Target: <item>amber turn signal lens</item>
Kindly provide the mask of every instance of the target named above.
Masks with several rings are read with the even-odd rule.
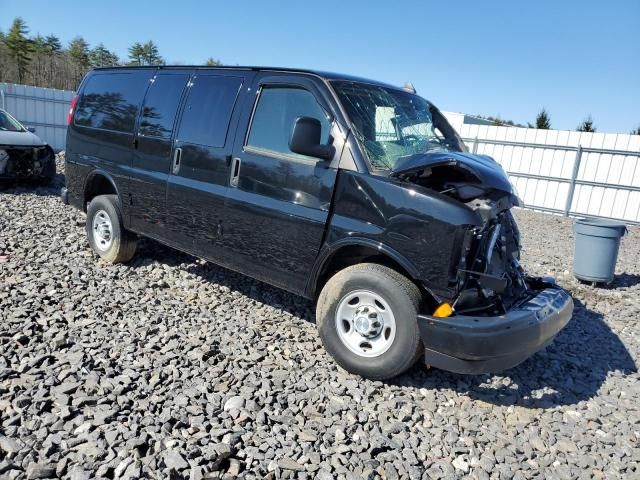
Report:
[[[453,309],[450,304],[446,303],[441,303],[434,311],[432,316],[434,317],[438,317],[443,318],[451,316],[453,312]]]

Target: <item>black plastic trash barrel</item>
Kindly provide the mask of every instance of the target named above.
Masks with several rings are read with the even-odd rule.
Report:
[[[610,220],[595,218],[585,218],[577,220],[574,224],[574,230],[576,235],[574,257],[574,276],[580,280],[601,283],[609,283],[613,281],[621,237],[627,233],[626,225]]]

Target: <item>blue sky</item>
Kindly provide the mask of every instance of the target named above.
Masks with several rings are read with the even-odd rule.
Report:
[[[344,0],[259,2],[245,1],[226,2],[122,1],[97,2],[79,1],[38,2],[29,0],[0,0],[0,29],[6,32],[14,16],[24,17],[32,33],[57,34],[66,44],[74,35],[82,35],[92,45],[101,42],[124,58],[131,43],[153,39],[167,61],[198,65],[211,55],[227,64],[317,68],[369,77],[400,85],[409,80],[416,86],[418,93],[436,103],[441,109],[498,116],[521,123],[532,121],[542,106],[549,111],[554,128],[573,129],[590,113],[599,131],[627,133],[640,124],[640,0],[521,1],[352,1]]]

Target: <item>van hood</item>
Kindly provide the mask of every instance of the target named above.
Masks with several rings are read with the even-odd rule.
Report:
[[[44,142],[36,135],[28,131],[14,132],[16,131],[0,131],[0,145],[13,146],[43,146]]]
[[[513,188],[506,173],[498,163],[489,156],[459,152],[438,151],[411,155],[400,158],[391,172],[392,177],[403,179],[415,174],[420,175],[423,171],[435,167],[451,167],[455,169],[461,169],[471,174],[482,187],[513,193]]]

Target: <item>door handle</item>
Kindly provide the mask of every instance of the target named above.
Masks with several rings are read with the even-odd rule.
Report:
[[[173,162],[172,167],[172,173],[174,174],[178,174],[180,167],[182,149],[179,147],[177,147],[174,152]]]
[[[233,188],[238,186],[239,175],[240,169],[241,159],[237,157],[235,157],[232,161],[231,175],[230,180],[230,184]]]

